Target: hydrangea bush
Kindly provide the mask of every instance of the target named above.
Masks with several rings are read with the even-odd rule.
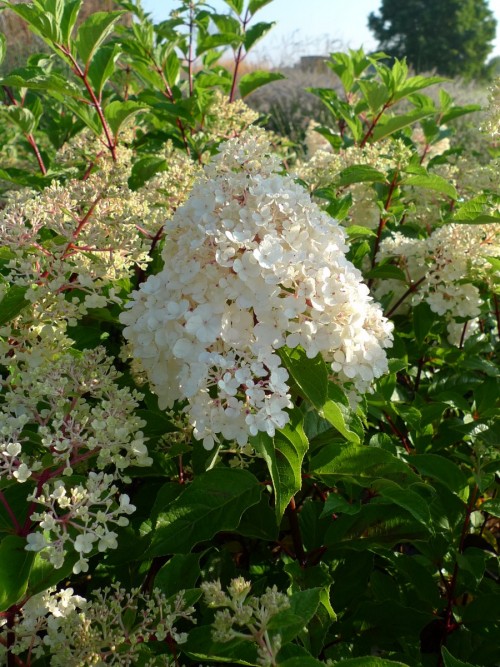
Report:
[[[21,16],[50,49],[2,78],[5,161],[0,174],[0,664],[12,667],[112,665],[170,667],[231,664],[279,667],[493,667],[498,664],[498,587],[499,289],[498,86],[492,89],[481,137],[462,147],[453,131],[454,120],[477,108],[458,106],[444,90],[431,96],[421,91],[441,83],[438,77],[411,76],[403,61],[387,66],[381,54],[334,53],[327,62],[336,85],[309,90],[326,106],[321,118],[303,118],[309,155],[291,161],[286,138],[266,132],[245,97],[280,74],[256,70],[240,76],[241,61],[272,25],[254,19],[269,0],[225,0],[227,15],[201,1],[179,0],[169,20],[155,27],[137,2],[120,2],[121,11],[99,12],[79,22],[80,0],[35,0],[28,4],[1,4]],[[489,144],[492,156],[476,156],[470,147]],[[219,64],[229,51],[235,57],[232,69]]]

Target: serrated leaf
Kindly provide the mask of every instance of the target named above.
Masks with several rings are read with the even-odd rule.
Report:
[[[198,476],[176,499],[169,503],[164,510],[159,512],[149,552],[149,556],[159,556],[178,553],[188,553],[196,544],[210,539],[219,532],[233,530],[238,526],[241,517],[247,508],[259,502],[261,494],[261,487],[257,479],[245,469],[214,468]]]
[[[310,588],[303,591],[299,591],[293,594],[290,598],[290,607],[274,616],[269,622],[268,627],[271,632],[279,632],[284,644],[292,641],[309,622],[316,612],[321,601],[320,596],[321,592],[321,588]]]
[[[411,175],[404,178],[402,185],[417,187],[421,187],[435,191],[445,195],[455,200],[458,199],[458,194],[455,187],[446,179],[436,174],[429,174],[423,175]]]
[[[238,14],[241,14],[244,4],[244,0],[224,0],[225,4],[227,5]]]
[[[487,512],[495,517],[500,518],[500,499],[496,498],[495,499],[491,498],[483,502],[480,508],[483,511]]]
[[[120,47],[116,44],[112,46],[106,45],[96,51],[88,70],[88,77],[95,92],[99,97],[106,82],[110,79],[114,72],[116,63],[121,53]]]
[[[385,480],[381,480],[373,483],[373,488],[377,490],[381,497],[399,506],[408,512],[420,523],[425,526],[433,533],[432,527],[431,516],[427,501],[422,498],[419,494],[409,488],[403,488],[393,482]]]
[[[69,44],[72,31],[76,23],[82,3],[82,0],[66,0],[64,4],[64,10],[61,18],[60,25],[62,42],[67,45]]]
[[[134,162],[128,182],[129,187],[133,190],[136,190],[143,186],[149,179],[157,173],[164,171],[168,168],[168,163],[166,159],[156,156],[146,156]]]
[[[339,447],[336,453],[331,447],[323,447],[317,455],[312,459],[310,470],[314,475],[318,476],[331,486],[335,486],[339,480],[350,480],[356,484],[365,487],[379,479],[386,479],[398,482],[411,480],[417,482],[418,478],[408,465],[386,450],[377,447],[373,447],[352,445]]]
[[[360,444],[360,439],[358,435],[347,426],[345,419],[345,412],[346,408],[334,400],[329,398],[324,404],[319,411],[320,415],[325,419],[349,442],[356,444]]]
[[[253,72],[243,75],[239,81],[239,91],[242,98],[244,98],[256,89],[273,81],[284,79],[286,77],[280,73],[261,70],[255,70]]]
[[[464,492],[468,488],[468,479],[466,474],[447,456],[443,456],[436,454],[416,454],[411,456],[411,465],[421,474],[427,477],[438,480],[454,493],[459,494],[461,498]]]
[[[135,101],[113,101],[105,107],[104,114],[107,122],[116,140],[116,138],[125,123],[138,114],[147,110],[147,107]]]
[[[410,112],[407,114],[395,116],[390,118],[384,122],[377,125],[374,129],[371,136],[373,141],[378,141],[404,128],[417,122],[422,119],[427,117],[433,113],[432,109],[427,110],[418,110]]]
[[[345,186],[361,182],[376,182],[385,183],[387,179],[386,175],[375,168],[367,165],[354,165],[349,167],[348,167],[340,172],[335,179],[338,186]]]
[[[3,326],[12,320],[25,308],[32,303],[24,298],[28,288],[15,285],[12,285],[6,292],[0,302],[0,326]]]
[[[303,429],[301,412],[297,410],[291,413],[291,421],[272,438],[266,433],[259,433],[252,441],[255,447],[265,460],[272,480],[275,494],[275,512],[278,525],[292,497],[302,488],[302,464],[308,448],[308,441]]]
[[[249,4],[248,5],[248,9],[251,15],[255,14],[256,12],[268,4],[269,4],[274,0],[250,0]]]
[[[112,32],[116,23],[125,13],[124,11],[108,11],[106,12],[98,12],[91,14],[80,26],[75,41],[75,45],[79,56],[87,69],[97,49]]]
[[[300,348],[292,348],[282,347],[278,351],[280,357],[285,367],[297,385],[303,397],[310,401],[317,409],[321,408],[327,399],[328,395],[328,371],[325,363],[320,353],[312,359],[308,358],[304,350]]]
[[[453,222],[457,224],[483,225],[488,224],[500,224],[500,217],[484,214],[476,217],[467,219],[457,218],[453,218]]]
[[[245,33],[244,41],[244,45],[247,52],[263,37],[272,29],[276,22],[259,22],[247,29]]]

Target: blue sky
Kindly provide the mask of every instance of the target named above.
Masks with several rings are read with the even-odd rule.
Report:
[[[363,46],[368,50],[377,45],[366,25],[369,13],[378,10],[382,0],[273,0],[269,5],[261,10],[256,16],[257,21],[276,21],[276,25],[256,48],[258,56],[269,59],[274,65],[285,65],[287,60],[296,59],[302,55],[322,55],[341,46],[356,48]],[[143,7],[152,14],[155,20],[161,20],[167,17],[171,10],[178,6],[177,0],[142,0]],[[500,55],[500,0],[490,0],[489,5],[498,22],[497,38],[493,55]],[[209,0],[211,5],[219,11],[228,9],[222,0]]]

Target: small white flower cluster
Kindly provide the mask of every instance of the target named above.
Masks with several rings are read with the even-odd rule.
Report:
[[[213,624],[213,637],[216,642],[228,642],[235,638],[243,639],[257,643],[258,664],[264,667],[269,667],[276,664],[276,657],[281,647],[281,636],[277,633],[268,632],[269,623],[273,617],[290,607],[289,597],[278,591],[276,586],[268,587],[263,595],[258,597],[249,595],[251,586],[250,582],[245,581],[242,576],[232,580],[228,588],[228,593],[222,591],[220,581],[206,582],[201,585],[207,604],[211,607],[223,607],[216,612]]]
[[[479,288],[475,283],[482,282],[491,289],[494,281],[498,281],[498,275],[488,261],[488,257],[494,258],[500,256],[500,225],[491,224],[481,225],[457,224],[447,224],[437,229],[424,239],[406,237],[400,232],[395,232],[381,242],[379,252],[377,257],[379,261],[387,258],[396,259],[399,265],[406,273],[411,284],[423,281],[412,296],[412,303],[427,302],[433,312],[446,317],[449,324],[450,341],[457,345],[463,337],[459,332],[464,330],[464,321],[470,321],[463,335],[468,338],[477,328],[477,323],[473,321],[479,316],[483,302]],[[375,290],[379,297],[394,291],[393,304],[406,289],[403,284],[396,281],[381,281]]]
[[[6,385],[0,410],[2,425],[0,432],[5,438],[4,449],[19,460],[19,465],[11,463],[9,468],[19,471],[21,466],[27,464],[32,471],[39,462],[41,451],[36,451],[29,455],[18,448],[22,441],[21,429],[28,423],[37,425],[37,438],[43,448],[42,452],[51,454],[52,464],[62,468],[65,475],[71,475],[77,462],[92,457],[100,471],[110,465],[119,473],[131,465],[146,466],[151,465],[141,429],[146,423],[135,414],[141,395],[127,387],[119,388],[116,382],[120,375],[113,367],[113,360],[107,357],[103,348],[87,350],[79,356],[68,352],[43,349],[31,348],[32,353],[47,352],[46,358],[11,359],[10,374],[0,385]]]
[[[165,152],[168,167],[136,191],[129,189],[128,182],[134,157],[131,149],[123,148],[118,152],[119,160],[115,164],[106,156],[97,160],[98,169],[83,179],[70,180],[63,184],[55,181],[40,193],[27,189],[11,193],[7,205],[0,215],[0,236],[4,250],[9,252],[6,282],[27,288],[26,299],[33,303],[33,320],[49,322],[60,318],[73,324],[91,308],[104,308],[109,303],[121,303],[118,293],[117,280],[128,279],[131,268],[135,265],[144,269],[150,259],[148,253],[152,240],[161,229],[164,221],[186,197],[198,168],[183,154],[168,146]],[[68,157],[73,150],[67,149]]]
[[[405,146],[401,140],[387,140],[363,146],[352,146],[333,152],[329,149],[317,148],[307,162],[298,165],[295,170],[295,174],[309,185],[312,190],[323,187],[330,187],[340,172],[349,167],[358,166],[370,166],[385,174],[392,170],[402,170],[408,163],[412,155],[410,147]],[[360,182],[338,188],[338,196],[344,196],[350,194],[353,202],[349,211],[345,224],[367,227],[372,229],[377,227],[383,212],[377,202],[377,193],[371,183]]]
[[[481,129],[484,132],[490,135],[495,139],[500,135],[500,78],[497,78],[491,87],[489,92],[489,96],[487,113],[487,118]]]
[[[92,601],[75,594],[71,588],[59,591],[51,589],[30,598],[23,607],[11,629],[0,625],[0,639],[6,639],[7,632],[14,634],[15,642],[9,649],[13,655],[22,656],[29,650],[34,659],[49,655],[51,667],[72,667],[113,665],[127,667],[140,663],[152,667],[166,667],[171,664],[168,656],[148,657],[141,649],[145,643],[152,640],[161,642],[168,638],[177,644],[183,644],[187,638],[186,633],[177,631],[176,624],[181,618],[195,623],[194,608],[186,604],[182,590],[171,603],[157,588],[150,595],[144,595],[138,588],[128,591],[116,585],[110,588],[94,591]]]
[[[321,353],[330,364],[336,382],[363,393],[388,369],[384,348],[390,346],[392,325],[383,317],[380,308],[374,304],[358,270],[344,257],[347,250],[344,233],[338,224],[311,202],[307,193],[288,176],[278,175],[279,162],[272,154],[264,132],[253,129],[240,138],[226,142],[195,185],[189,199],[166,225],[166,243],[163,253],[164,269],[141,285],[121,317],[134,356],[140,360],[164,409],[178,399],[188,399],[187,411],[197,439],[202,439],[206,448],[212,448],[220,435],[245,446],[249,436],[265,430],[271,436],[288,422],[287,408],[291,407],[287,374],[276,351],[280,348],[302,346],[310,359]]]
[[[108,525],[126,526],[129,522],[126,516],[134,512],[135,508],[126,494],[121,494],[116,501],[118,489],[113,483],[113,475],[90,472],[84,484],[70,486],[69,493],[63,480],[43,484],[42,493],[35,493],[28,497],[29,501],[46,507],[46,511],[34,512],[31,516],[31,520],[38,523],[39,531],[28,534],[26,550],[39,552],[57,569],[62,567],[67,553],[66,549],[67,543],[71,543],[79,558],[72,568],[75,574],[88,571],[88,560],[95,547],[100,553],[117,547],[117,535]]]
[[[56,568],[62,566],[68,542],[72,544],[80,559],[73,568],[75,572],[88,570],[88,555],[95,547],[100,551],[116,547],[116,535],[106,524],[126,525],[129,521],[124,516],[134,511],[125,494],[115,502],[117,488],[113,483],[130,466],[148,466],[152,464],[141,429],[145,423],[135,413],[141,396],[127,387],[120,388],[116,382],[119,375],[101,347],[80,354],[54,349],[54,341],[43,337],[39,345],[34,344],[8,359],[10,374],[0,384],[5,386],[0,407],[0,476],[22,482],[32,479],[39,483],[29,499],[34,509],[38,503],[48,509],[42,512],[33,512],[30,517],[34,524],[27,543],[27,550],[40,551]],[[86,470],[89,463],[106,472],[91,472],[85,484],[75,485],[74,480],[65,479],[82,470]]]

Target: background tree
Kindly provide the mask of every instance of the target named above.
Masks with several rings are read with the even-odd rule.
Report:
[[[441,0],[437,3],[433,0],[383,0],[378,14],[370,13],[367,24],[379,42],[379,48],[395,58],[407,57],[409,64],[418,72],[436,70],[443,75],[460,76],[469,79],[487,76],[489,68],[485,63],[492,49],[496,31],[496,21],[488,5],[487,0]]]

